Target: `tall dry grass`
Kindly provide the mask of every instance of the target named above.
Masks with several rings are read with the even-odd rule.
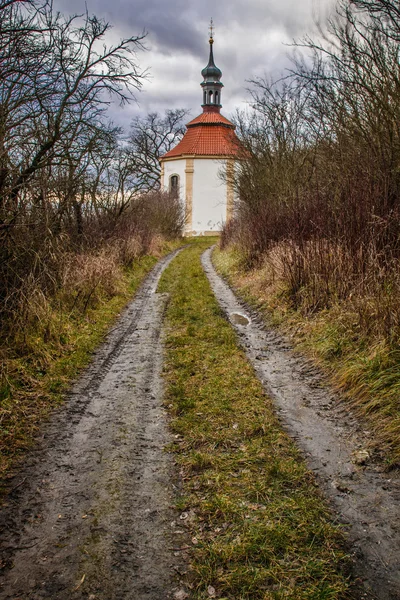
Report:
[[[159,256],[165,251],[166,241],[180,235],[184,221],[182,207],[175,197],[160,193],[154,193],[149,196],[139,197],[123,211],[92,211],[87,206],[77,232],[74,221],[66,215],[61,227],[56,230],[47,227],[45,219],[33,222],[28,210],[13,231],[13,235],[0,249],[0,395],[0,480],[6,477],[15,461],[30,444],[42,422],[68,385],[71,380],[87,362],[94,347],[99,343],[110,324]]]
[[[328,308],[340,302],[347,303],[353,307],[357,314],[357,326],[367,335],[381,336],[393,348],[400,343],[400,199],[393,200],[390,207],[377,196],[357,188],[357,180],[353,179],[355,189],[346,195],[344,189],[332,196],[319,194],[314,190],[304,191],[302,201],[289,202],[283,197],[280,202],[264,200],[255,204],[242,201],[237,208],[236,218],[224,228],[221,239],[222,248],[232,242],[240,248],[244,267],[250,268],[269,261],[272,275],[285,283],[285,295],[292,308],[301,310],[305,315]]]
[[[235,179],[238,200],[234,219],[226,225],[221,237],[222,248],[233,245],[238,247],[244,271],[263,266],[266,287],[274,286],[283,304],[302,316],[305,322],[326,321],[325,339],[317,342],[326,358],[341,357],[341,381],[361,397],[365,409],[391,422],[387,429],[400,449],[400,409],[398,399],[400,384],[400,82],[398,74],[398,52],[400,20],[392,2],[355,1],[348,3],[339,1],[338,16],[330,22],[328,34],[318,44],[306,37],[303,44],[310,52],[307,60],[295,59],[292,79],[274,85],[262,78],[253,83],[253,113],[238,116],[237,124],[244,151]]]
[[[153,192],[139,197],[117,218],[110,213],[88,214],[82,223],[83,235],[76,236],[76,231],[65,223],[62,231],[55,233],[40,223],[33,227],[23,221],[1,252],[0,287],[1,349],[8,355],[23,354],[30,350],[27,340],[34,338],[46,344],[51,338],[59,335],[53,313],[61,313],[83,315],[102,299],[110,298],[118,292],[124,268],[134,265],[135,260],[148,253],[157,251],[165,240],[179,237],[182,233],[184,219],[181,204],[175,197],[159,192]]]

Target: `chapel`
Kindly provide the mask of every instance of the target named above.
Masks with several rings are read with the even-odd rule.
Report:
[[[202,71],[202,113],[186,125],[187,129],[183,138],[175,147],[160,158],[161,168],[161,189],[177,193],[184,204],[185,212],[185,235],[211,235],[219,232],[232,215],[235,197],[232,177],[239,152],[239,141],[235,132],[235,125],[221,114],[222,71],[215,65],[213,53],[213,30],[211,25],[209,59],[208,64]]]

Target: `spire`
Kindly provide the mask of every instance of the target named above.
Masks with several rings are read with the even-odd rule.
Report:
[[[223,85],[220,81],[222,74],[221,70],[214,64],[213,48],[214,40],[213,36],[214,32],[214,28],[213,19],[210,20],[210,36],[209,40],[210,50],[208,65],[203,69],[201,73],[204,79],[201,85],[203,89],[203,102],[202,106],[204,112],[220,112],[221,104],[221,92]]]

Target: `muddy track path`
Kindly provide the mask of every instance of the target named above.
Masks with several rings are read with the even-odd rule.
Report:
[[[181,554],[177,549],[184,542],[171,527],[176,515],[173,509],[174,471],[171,456],[162,450],[170,440],[165,415],[161,404],[162,388],[161,383],[162,351],[159,338],[167,297],[155,293],[161,274],[177,252],[159,261],[96,355],[91,365],[74,386],[65,403],[45,429],[42,441],[14,482],[7,506],[1,512],[1,559],[3,570],[0,587],[0,598],[17,600],[93,598],[107,600],[162,600],[172,596],[173,573],[180,568]]]
[[[176,471],[171,455],[162,450],[171,441],[162,404],[162,349],[160,334],[167,297],[155,292],[161,274],[175,255],[176,251],[159,262],[95,355],[91,364],[72,388],[64,404],[44,429],[43,438],[13,482],[6,506],[0,512],[1,539],[0,544],[0,598],[4,600],[163,600],[187,597],[174,576],[186,569],[186,534],[173,507]],[[349,546],[354,556],[355,572],[362,580],[361,599],[400,600],[400,487],[398,478],[378,471],[372,464],[357,464],[363,445],[363,432],[324,386],[318,373],[296,355],[276,333],[265,330],[260,321],[243,306],[214,270],[209,249],[202,258],[204,268],[217,298],[237,332],[240,341],[268,393],[274,398],[283,423],[304,453],[339,519],[346,524],[349,532]]]
[[[284,426],[303,451],[308,465],[318,475],[318,479],[340,521],[346,524],[349,537],[349,548],[354,557],[355,573],[361,580],[362,597],[383,600],[400,600],[400,481],[398,476],[381,472],[372,464],[359,464],[364,444],[363,433],[358,424],[336,400],[333,393],[324,386],[320,374],[303,359],[293,353],[287,343],[273,331],[265,329],[260,319],[241,304],[229,287],[216,272],[211,261],[211,248],[202,255],[202,264],[218,301],[237,332],[242,346],[267,392],[274,400]]]

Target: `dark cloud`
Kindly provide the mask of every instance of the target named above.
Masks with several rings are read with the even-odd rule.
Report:
[[[112,36],[126,37],[147,31],[146,45],[149,50],[139,55],[140,66],[150,68],[151,76],[139,98],[140,106],[133,105],[123,110],[112,106],[110,113],[116,122],[126,125],[134,114],[156,111],[161,112],[167,108],[185,107],[191,109],[193,114],[200,112],[201,97],[200,72],[208,60],[208,26],[211,15],[215,24],[215,61],[223,72],[224,87],[222,100],[225,114],[229,115],[238,106],[246,102],[246,81],[265,75],[275,78],[290,64],[287,45],[295,38],[300,38],[311,30],[315,19],[324,20],[327,12],[334,4],[335,0],[227,0],[204,0],[200,3],[196,0],[107,0],[54,0],[56,8],[69,14],[85,12],[85,5],[89,12],[105,19],[114,25]]]

